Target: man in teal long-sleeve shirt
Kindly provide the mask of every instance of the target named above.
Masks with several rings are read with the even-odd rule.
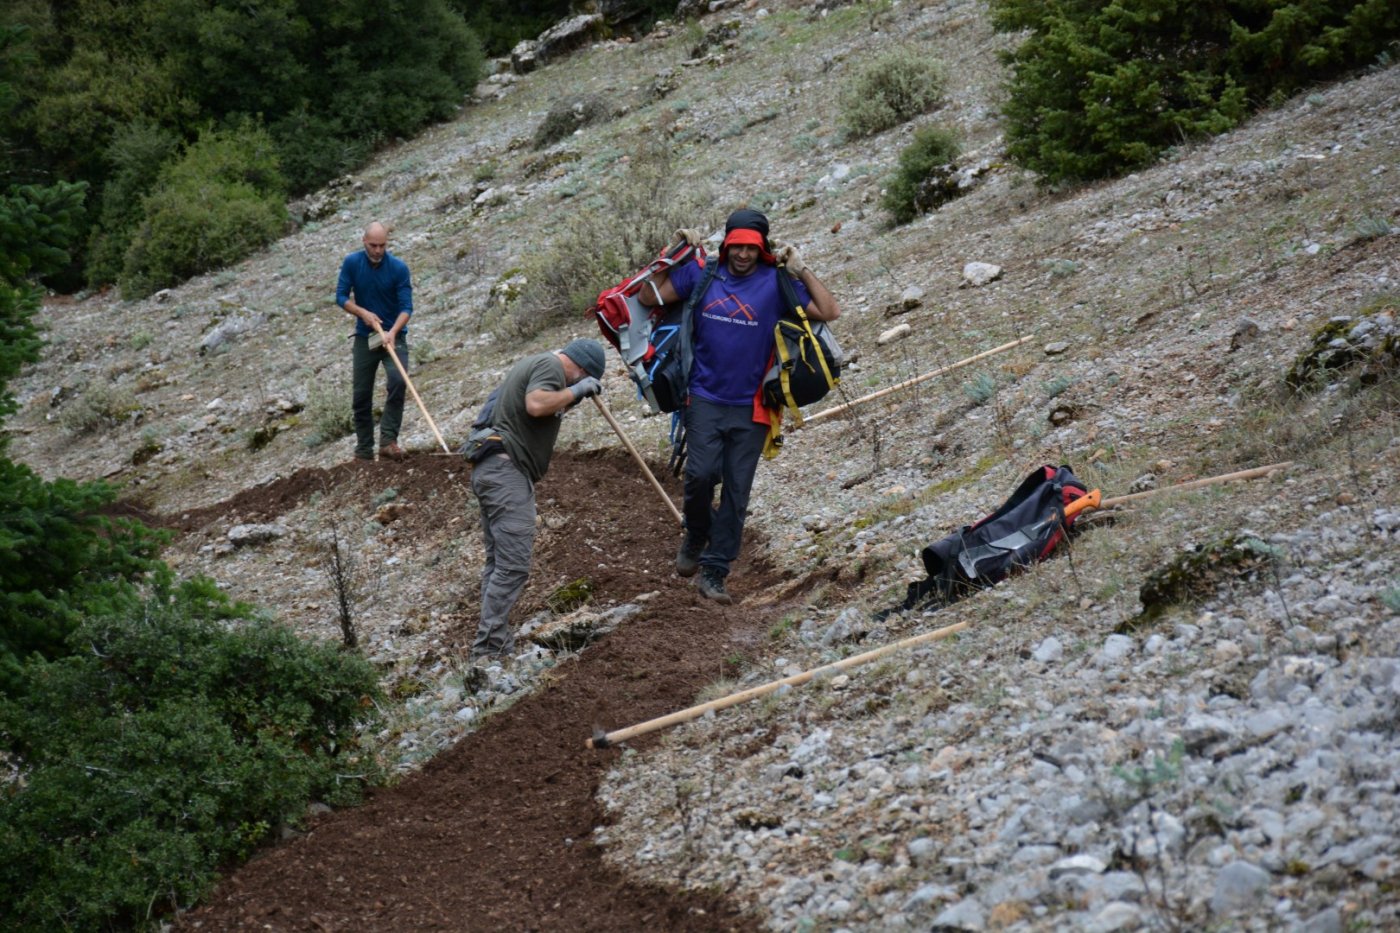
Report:
[[[412,312],[412,287],[408,265],[388,252],[388,230],[382,223],[373,222],[363,231],[363,249],[347,255],[341,265],[336,292],[336,304],[357,319],[353,340],[352,412],[356,434],[355,458],[374,460],[374,429],[372,399],[377,370],[382,366],[386,369],[386,398],[379,425],[380,457],[400,461],[407,455],[397,443],[404,403],[405,381],[387,354],[394,352],[406,373],[409,367],[408,322]],[[375,334],[382,331],[382,345]]]

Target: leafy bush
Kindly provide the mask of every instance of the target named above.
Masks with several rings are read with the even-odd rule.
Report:
[[[887,183],[882,204],[891,214],[897,224],[906,223],[956,195],[956,183],[951,180],[954,161],[960,153],[960,145],[953,131],[933,126],[919,128],[911,143],[901,151],[895,175]]]
[[[0,457],[0,617],[6,621],[0,628],[0,695],[12,689],[20,662],[33,655],[54,659],[67,651],[66,638],[85,616],[119,614],[139,602],[138,585],[143,581],[169,572],[155,557],[165,536],[131,521],[105,518],[100,511],[114,500],[112,488],[100,483],[79,484],[62,478],[48,483],[24,466]]]
[[[90,620],[74,637],[84,649],[60,660],[27,664],[18,696],[0,703],[0,738],[23,779],[0,800],[0,899],[6,904],[7,924],[30,929],[126,929],[192,903],[212,881],[217,866],[246,856],[282,823],[299,819],[312,798],[347,803],[376,771],[357,741],[357,729],[377,698],[376,674],[365,660],[327,646],[306,644],[288,629],[260,620],[230,628],[225,619],[247,615],[248,607],[233,605],[206,579],[165,591],[123,615]]]
[[[89,243],[88,280],[93,286],[117,280],[134,231],[141,221],[143,200],[155,185],[161,169],[177,152],[181,138],[175,132],[146,121],[137,121],[124,126],[117,131],[106,153],[111,173],[102,191],[100,216]]]
[[[262,129],[247,122],[235,130],[207,132],[178,159],[160,173],[156,189],[143,201],[144,217],[126,253],[120,283],[124,297],[139,298],[189,277],[237,261],[281,234],[286,222],[285,189],[271,137]]]
[[[578,318],[596,299],[599,292],[649,262],[680,227],[704,227],[715,220],[716,205],[705,185],[674,185],[671,152],[665,144],[645,142],[618,164],[617,174],[604,183],[596,195],[570,208],[546,247],[532,255],[524,265],[526,284],[519,297],[508,306],[506,325],[520,336],[529,336],[558,323]]]
[[[560,98],[553,102],[544,119],[536,129],[532,141],[533,149],[542,149],[570,135],[582,127],[610,119],[614,111],[601,96],[590,94]]]
[[[102,382],[89,382],[78,397],[64,406],[58,419],[61,426],[73,434],[84,434],[103,428],[113,427],[133,417],[141,408],[131,391],[110,386]]]
[[[1282,0],[1265,4],[1245,0],[1208,4],[1177,0],[1125,0],[1107,5],[1031,0],[992,0],[993,23],[1001,31],[1029,31],[1026,40],[1004,56],[1012,71],[1006,113],[1009,156],[1051,183],[1099,178],[1130,171],[1154,161],[1164,150],[1185,140],[1223,132],[1247,117],[1251,103],[1276,102],[1305,85],[1372,61],[1400,34],[1400,9],[1390,0]]]
[[[899,49],[884,54],[862,68],[840,95],[839,101],[843,125],[855,136],[868,136],[901,124],[933,108],[941,100],[943,83],[940,69],[926,57],[913,49]]]
[[[346,436],[354,431],[352,407],[348,392],[344,386],[332,387],[325,385],[323,380],[317,380],[310,391],[303,413],[312,430],[307,439],[308,447],[331,442]]]

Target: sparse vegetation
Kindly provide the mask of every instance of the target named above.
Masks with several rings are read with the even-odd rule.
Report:
[[[853,136],[868,136],[892,128],[930,110],[939,103],[943,90],[943,77],[940,67],[931,61],[927,53],[913,48],[900,48],[884,54],[862,67],[840,95],[842,123]]]
[[[327,385],[323,380],[317,380],[310,389],[303,416],[311,431],[306,444],[313,446],[333,442],[354,432],[352,408],[348,396],[348,386]]]
[[[586,94],[561,98],[553,103],[535,132],[532,141],[533,148],[542,149],[572,134],[581,128],[610,119],[613,113],[611,106],[599,95]]]

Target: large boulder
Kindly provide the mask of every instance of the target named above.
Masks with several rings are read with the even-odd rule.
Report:
[[[593,40],[600,32],[604,22],[603,16],[599,14],[581,14],[558,22],[538,37],[536,55],[540,63],[547,63]]]

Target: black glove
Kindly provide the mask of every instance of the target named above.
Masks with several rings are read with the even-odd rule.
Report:
[[[574,396],[575,401],[599,395],[602,390],[602,385],[599,379],[591,376],[587,376],[569,387]]]

